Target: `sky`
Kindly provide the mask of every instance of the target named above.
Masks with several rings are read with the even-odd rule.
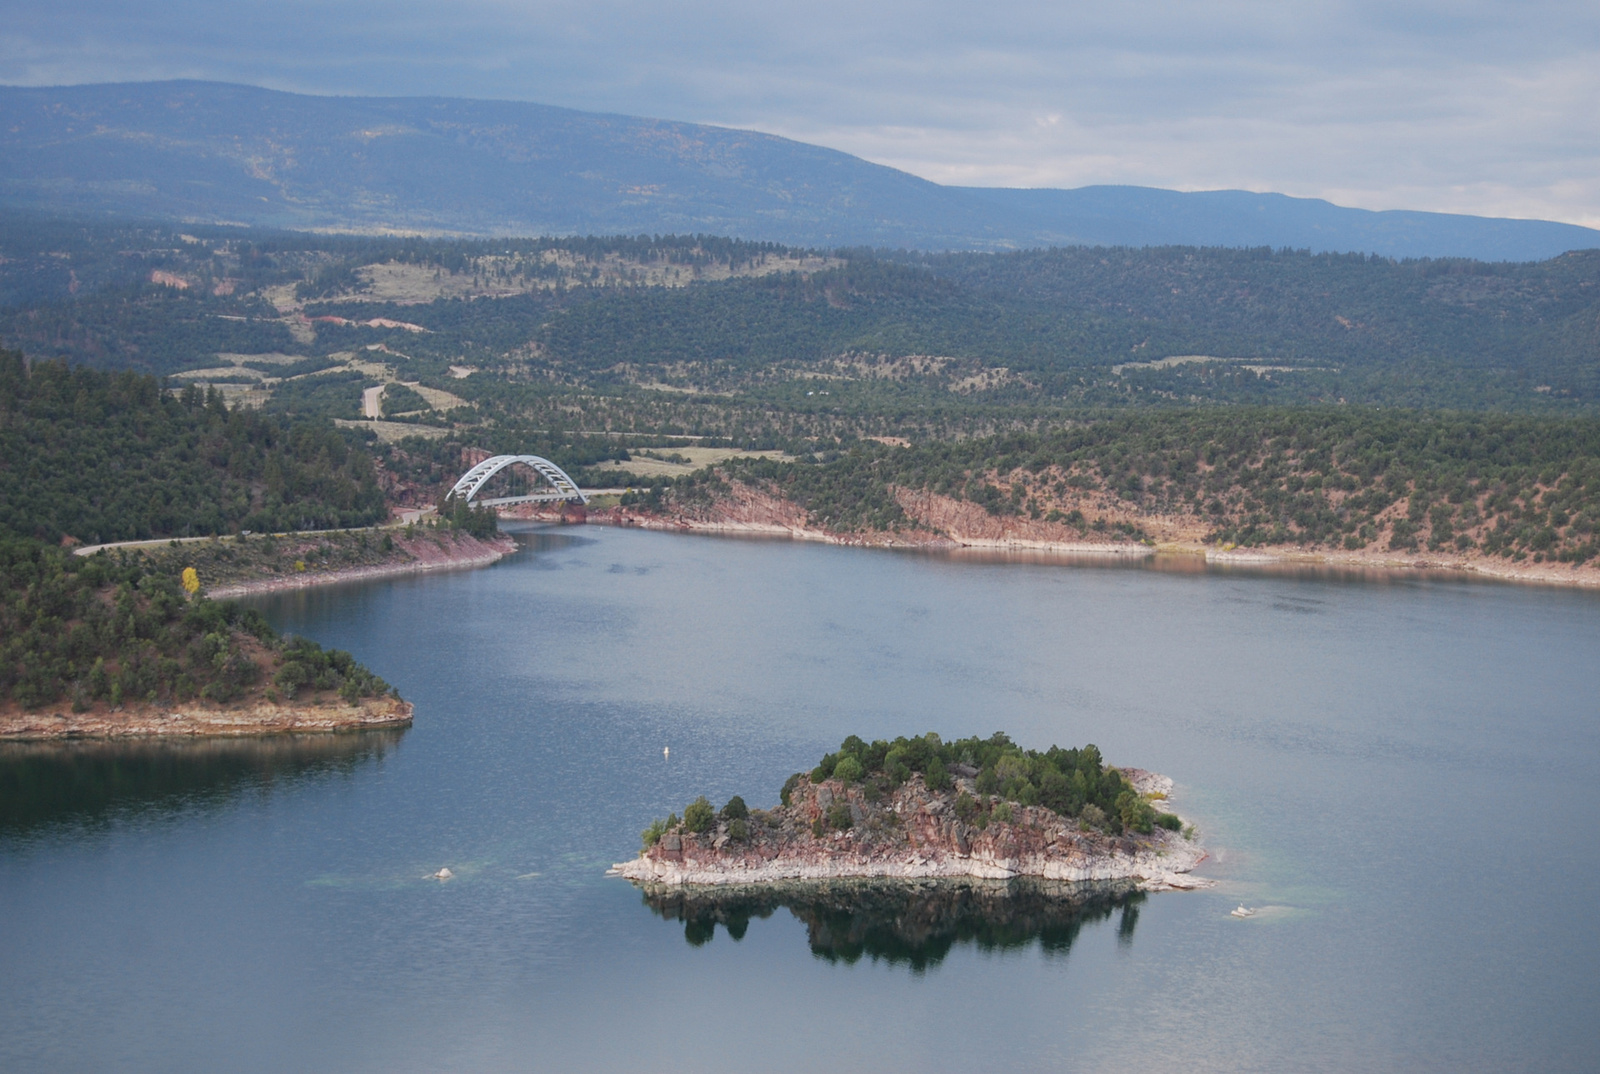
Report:
[[[1237,0],[907,2],[903,0],[811,0],[807,4],[655,0],[476,0],[377,2],[373,0],[9,0],[0,31],[0,82],[19,86],[200,77],[310,93],[490,97],[756,129],[836,148],[946,184],[1035,187],[1125,183],[1184,190],[1242,189],[1321,197],[1343,205],[1543,218],[1600,227],[1600,3],[1595,0],[1320,2]]]

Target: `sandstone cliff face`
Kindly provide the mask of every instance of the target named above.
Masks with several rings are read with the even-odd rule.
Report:
[[[806,510],[797,504],[744,481],[729,480],[722,494],[713,503],[672,507],[670,514],[661,514],[639,507],[616,507],[589,511],[588,520],[600,523],[658,529],[790,537],[842,544],[914,544],[940,541],[935,534],[832,533],[813,526]]]
[[[1021,515],[992,515],[980,504],[930,492],[896,488],[895,495],[900,508],[924,530],[942,535],[953,542],[968,547],[1075,548],[1148,554],[1149,547],[1131,538],[1120,538],[1041,519],[1032,519]],[[1142,515],[1114,502],[1090,504],[1088,495],[1070,506],[1091,509],[1093,516],[1111,523],[1125,522],[1137,525],[1164,541],[1201,539],[1204,533],[1196,526],[1183,527],[1172,519]]]
[[[980,504],[932,493],[897,489],[894,496],[912,524],[898,530],[837,532],[817,527],[801,506],[752,484],[730,479],[721,495],[711,504],[672,507],[667,515],[640,508],[615,507],[589,512],[589,521],[649,528],[782,536],[847,545],[936,548],[974,547],[1072,549],[1086,551],[1150,554],[1151,548],[1135,540],[1082,531],[1064,523],[989,514]],[[1143,522],[1148,530],[1150,522],[1131,512],[1109,509],[1099,512],[1111,521]],[[1156,528],[1161,539],[1198,539],[1197,535],[1169,526]]]
[[[789,806],[750,814],[747,839],[734,839],[725,823],[699,835],[679,829],[666,834],[636,860],[614,866],[617,873],[646,885],[718,885],[853,878],[939,878],[972,877],[1001,880],[1022,876],[1061,881],[1136,880],[1146,891],[1198,887],[1206,882],[1185,876],[1206,857],[1203,849],[1179,835],[1159,829],[1152,834],[1112,837],[1096,831],[1080,831],[1077,822],[1043,808],[1011,804],[1011,820],[994,818],[995,801],[976,794],[972,779],[959,779],[950,791],[930,792],[917,774],[909,782],[872,802],[861,785],[829,780],[816,786],[804,780],[793,789]],[[957,814],[957,797],[963,791],[979,804],[965,819]],[[827,818],[848,809],[851,824],[845,831],[828,824]],[[1140,772],[1147,785],[1163,778]]]
[[[412,722],[413,706],[408,702],[387,697],[314,705],[251,703],[219,707],[181,702],[168,708],[141,704],[114,711],[97,710],[81,713],[48,709],[38,712],[0,711],[0,740],[37,741],[85,738],[121,738],[151,736],[205,737],[242,737],[284,733],[331,732],[407,726]]]

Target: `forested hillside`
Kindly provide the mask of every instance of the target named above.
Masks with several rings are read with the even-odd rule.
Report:
[[[898,448],[866,443],[821,463],[733,460],[714,472],[663,483],[638,499],[639,504],[689,508],[725,497],[730,479],[762,486],[806,509],[814,526],[835,532],[894,531],[927,525],[922,493],[974,504],[990,516],[1057,523],[1056,541],[1088,537],[1141,539],[1152,520],[1176,520],[1203,542],[1251,547],[1292,545],[1313,549],[1465,553],[1580,564],[1600,556],[1600,420],[1445,414],[1383,413],[1346,408],[1267,409],[1241,408],[1108,414],[1053,431]]]
[[[0,532],[0,709],[10,700],[27,709],[64,700],[78,713],[97,705],[114,707],[140,702],[204,701],[220,704],[248,697],[274,702],[294,698],[298,691],[353,700],[386,694],[391,688],[343,651],[326,651],[309,639],[280,637],[257,611],[185,595],[176,575],[151,573],[138,562],[103,554],[84,558]]]
[[[66,535],[86,543],[156,537],[369,524],[387,515],[370,456],[330,424],[262,416],[247,409],[227,409],[220,396],[191,387],[176,395],[164,392],[155,378],[127,372],[112,374],[50,361],[28,367],[20,354],[0,351],[0,529],[54,541]]]
[[[1600,406],[1600,252],[1577,253],[1534,264],[1421,261],[1269,250],[1083,248],[934,256],[853,251],[818,252],[700,237],[477,241],[319,237],[217,230],[191,234],[151,227],[101,228],[17,219],[0,231],[0,290],[13,304],[0,312],[0,338],[34,356],[180,376],[284,412],[355,418],[362,388],[386,381],[431,388],[492,410],[531,385],[585,396],[565,403],[631,426],[667,392],[718,400],[724,433],[752,427],[751,412],[889,417],[926,429],[958,410],[981,432],[984,408],[1329,403],[1542,411]],[[857,432],[895,432],[880,420],[856,422]],[[829,423],[807,421],[812,436]]]

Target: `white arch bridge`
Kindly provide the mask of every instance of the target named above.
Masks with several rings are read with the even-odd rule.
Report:
[[[560,502],[586,504],[587,500],[573,480],[555,464],[539,456],[527,455],[499,455],[486,459],[474,466],[455,483],[447,498],[462,497],[466,502],[491,507],[525,503]],[[477,494],[489,480],[504,469],[519,464],[531,468],[546,480],[550,487],[528,494],[480,500],[475,500]]]

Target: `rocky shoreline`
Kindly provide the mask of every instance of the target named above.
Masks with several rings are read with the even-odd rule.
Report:
[[[857,879],[913,880],[969,878],[1003,881],[1021,877],[1075,883],[1128,881],[1143,891],[1184,890],[1210,886],[1211,882],[1188,875],[1208,856],[1195,840],[1157,827],[1149,834],[1109,835],[1042,807],[1005,803],[977,793],[974,778],[959,774],[947,790],[931,791],[920,774],[916,774],[889,793],[873,795],[866,786],[830,779],[814,784],[804,779],[791,788],[788,804],[771,811],[751,810],[747,820],[725,818],[701,833],[670,830],[632,861],[615,864],[611,871],[651,891],[690,886],[766,885]],[[1170,779],[1135,769],[1120,770],[1141,794],[1164,795],[1172,790]],[[848,809],[848,827],[828,823],[828,817],[842,818]]]
[[[450,535],[447,548],[443,539],[423,538],[395,543],[397,554],[407,557],[394,562],[327,571],[313,571],[284,575],[273,575],[206,588],[206,595],[214,599],[230,599],[254,594],[285,591],[445,569],[468,569],[491,565],[516,550],[516,542],[509,535],[501,534],[488,540],[464,535]]]
[[[1600,588],[1600,566],[1522,562],[1482,554],[1438,553],[1368,550],[1353,551],[1285,546],[1238,548],[1205,544],[1201,532],[1158,532],[1152,541],[1088,539],[1062,524],[989,516],[973,503],[914,502],[916,527],[895,531],[835,532],[812,525],[804,509],[754,487],[734,482],[726,498],[708,508],[662,513],[622,506],[589,509],[588,523],[716,535],[783,538],[850,546],[937,552],[965,551],[1128,560],[1157,556],[1190,557],[1207,564],[1265,567],[1307,567],[1391,573],[1431,571],[1450,572],[1504,581]]]
[[[193,703],[176,703],[168,707],[144,703],[111,710],[99,705],[87,712],[0,710],[0,741],[46,741],[156,737],[247,737],[295,733],[334,733],[410,726],[413,716],[413,704],[390,697],[362,699],[354,703],[339,700],[313,705],[275,704],[262,702],[225,706],[210,706]]]

